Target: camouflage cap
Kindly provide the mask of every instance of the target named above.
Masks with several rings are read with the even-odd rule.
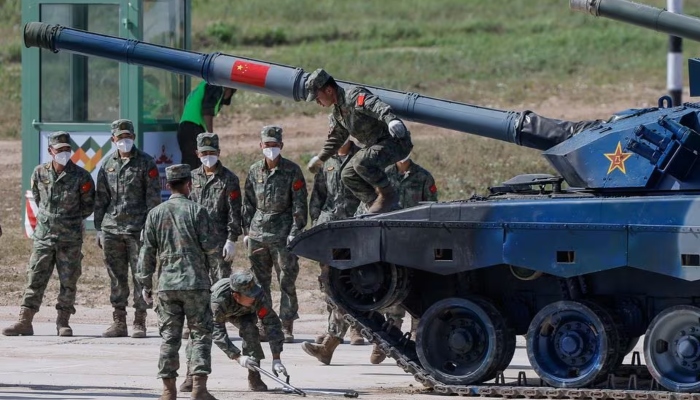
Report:
[[[219,151],[219,139],[217,134],[211,133],[200,133],[197,137],[197,150],[201,152],[206,151]]]
[[[50,134],[48,138],[49,142],[49,145],[55,149],[66,147],[71,147],[70,142],[70,133],[63,131],[58,131]]]
[[[243,272],[235,272],[231,275],[230,279],[230,283],[232,291],[239,293],[245,296],[253,298],[257,298],[262,292],[262,288],[258,285],[252,273],[247,271]]]
[[[269,142],[273,142],[282,143],[282,137],[283,129],[278,126],[271,125],[263,127],[261,134],[261,142],[264,143]]]
[[[168,182],[180,180],[192,177],[191,176],[191,167],[187,164],[176,164],[171,166],[170,166],[165,169],[166,175],[166,179]]]
[[[332,77],[323,69],[317,69],[309,75],[306,81],[305,86],[307,92],[307,96],[306,101],[311,102],[316,100],[317,94],[316,92],[326,84]]]
[[[112,122],[111,127],[111,132],[112,136],[118,136],[123,133],[135,134],[134,126],[132,121],[127,119],[119,119]]]

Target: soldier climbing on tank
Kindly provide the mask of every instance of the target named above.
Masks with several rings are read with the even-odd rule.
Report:
[[[352,159],[341,173],[343,183],[359,199],[368,206],[369,213],[381,213],[390,211],[398,208],[398,196],[388,179],[384,170],[388,166],[406,157],[413,148],[409,131],[404,124],[392,111],[391,107],[365,88],[356,86],[347,89],[341,88],[324,69],[318,69],[310,74],[306,82],[307,101],[315,101],[323,107],[333,107],[329,120],[330,125],[328,137],[322,150],[309,161],[308,166],[309,171],[315,174],[322,168],[324,162],[336,153],[350,135],[354,137],[364,146]]]

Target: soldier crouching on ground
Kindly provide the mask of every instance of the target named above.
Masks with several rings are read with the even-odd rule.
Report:
[[[143,297],[147,304],[153,304],[152,291],[154,272],[157,277],[156,309],[162,341],[160,352],[158,377],[163,380],[163,390],[160,400],[176,400],[176,383],[183,326],[186,318],[190,328],[189,349],[187,356],[193,382],[191,399],[216,400],[207,390],[207,379],[211,371],[211,352],[213,323],[210,297],[209,258],[219,256],[216,243],[212,239],[212,223],[205,209],[187,198],[191,188],[191,172],[188,164],[178,164],[166,168],[166,178],[172,193],[169,199],[149,212],[143,231],[143,244],[140,252],[137,278],[143,289]]]
[[[272,308],[272,304],[256,281],[252,273],[246,271],[233,273],[230,278],[221,279],[212,287],[211,304],[214,319],[213,332],[213,341],[230,359],[235,360],[242,366],[249,369],[248,374],[248,383],[251,391],[267,391],[267,386],[262,382],[260,373],[253,369],[253,366],[259,367],[259,361],[265,358],[260,341],[259,332],[256,324],[259,319],[266,330],[272,355],[272,369],[274,373],[287,375],[286,369],[281,362],[280,355],[283,349],[284,336],[279,318]],[[239,329],[239,334],[242,339],[242,352],[233,344],[228,335],[225,324],[227,321]],[[180,392],[187,392],[192,390],[192,381],[189,379],[180,386]]]
[[[33,335],[32,321],[35,313],[39,311],[43,296],[55,265],[60,282],[60,288],[56,306],[57,312],[56,326],[58,336],[72,336],[72,330],[69,324],[70,315],[75,313],[74,306],[78,279],[81,274],[82,248],[84,232],[84,220],[93,212],[95,196],[94,181],[88,172],[71,161],[70,133],[59,131],[49,135],[49,152],[53,161],[37,166],[31,175],[31,190],[38,206],[37,225],[33,235],[34,242],[28,268],[28,281],[22,301],[18,322],[4,329],[1,333],[6,336]]]

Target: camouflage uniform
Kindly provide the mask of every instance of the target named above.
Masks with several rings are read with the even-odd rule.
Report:
[[[159,173],[154,158],[133,146],[128,158],[121,158],[118,150],[106,157],[98,173],[94,220],[95,230],[103,232],[103,259],[110,278],[110,301],[115,311],[115,318],[120,319],[126,316],[125,310],[128,304],[129,290],[129,267],[134,274],[139,255],[140,237],[148,212],[161,202],[161,186]],[[139,316],[138,321],[142,316],[145,322],[145,311],[148,307],[141,297],[141,287],[134,277],[133,282],[133,306]],[[134,128],[131,121],[122,119],[112,122],[112,135],[114,139],[124,132],[134,134]],[[125,323],[120,331],[126,336]]]
[[[295,284],[299,269],[298,258],[288,250],[286,246],[289,240],[298,234],[305,227],[307,219],[307,189],[301,169],[297,164],[278,155],[278,165],[270,171],[264,158],[251,166],[245,183],[243,206],[243,226],[248,232],[249,241],[247,250],[253,272],[268,298],[272,299],[270,286],[273,265],[277,273],[281,294],[279,317],[284,325],[291,326],[292,321],[298,318],[298,303]],[[265,127],[261,133],[262,143],[275,142],[282,143],[282,129],[278,127]]]
[[[389,106],[365,88],[356,85],[346,90],[338,85],[337,90],[337,101],[329,118],[329,133],[325,145],[317,156],[323,163],[338,151],[351,134],[364,147],[354,156],[352,160],[342,172],[342,181],[364,204],[372,204],[377,197],[376,189],[389,187],[390,183],[384,170],[388,166],[408,156],[413,147],[408,129],[404,138],[399,139],[391,135],[388,128],[390,122],[398,119]],[[331,78],[324,70],[320,69],[311,73],[305,86],[309,95],[306,101],[313,101],[316,97],[316,91],[324,86]]]
[[[314,184],[309,204],[309,215],[314,226],[325,222],[350,218],[354,215],[360,203],[359,199],[342,184],[341,177],[342,167],[361,149],[353,143],[346,156],[336,154],[325,162],[321,171],[315,175]],[[327,309],[329,313],[327,330],[328,334],[343,339],[349,327],[343,318],[328,306]],[[321,264],[321,275],[318,279],[324,291],[323,282],[327,282],[328,266]]]
[[[168,380],[178,376],[179,362],[179,351],[183,326],[186,317],[189,325],[191,350],[188,355],[188,363],[191,367],[191,373],[196,376],[208,375],[211,371],[211,351],[213,322],[210,301],[209,257],[216,255],[216,244],[212,239],[212,223],[206,210],[182,194],[172,194],[169,200],[156,207],[148,214],[144,228],[143,243],[139,258],[137,279],[148,292],[152,289],[154,272],[157,278],[156,312],[159,318],[160,334],[163,340],[160,353],[158,377]],[[166,177],[169,182],[190,178],[190,167],[184,163],[166,168]]]
[[[242,233],[241,220],[241,211],[242,203],[239,178],[218,160],[215,171],[212,175],[207,174],[203,165],[192,171],[192,189],[189,198],[203,206],[207,211],[213,224],[213,231],[211,240],[217,244],[217,250],[220,255],[227,240],[235,242]],[[210,265],[212,283],[224,278],[229,278],[231,274],[231,262],[226,261],[221,257],[213,257],[214,265]],[[198,151],[219,151],[219,140],[216,134],[204,133],[197,136],[197,145]]]
[[[8,328],[2,332],[7,335],[20,334],[32,334],[31,319],[40,308],[45,290],[55,265],[60,283],[60,288],[56,306],[59,318],[63,318],[67,328],[69,315],[76,313],[74,306],[78,279],[81,275],[82,248],[84,229],[84,219],[93,213],[95,196],[94,182],[90,174],[69,160],[59,175],[50,161],[36,167],[31,176],[31,190],[38,206],[37,223],[33,236],[33,245],[27,273],[28,282],[22,299],[20,321],[24,320],[25,330]],[[49,146],[56,148],[70,146],[70,134],[60,131],[49,135]]]

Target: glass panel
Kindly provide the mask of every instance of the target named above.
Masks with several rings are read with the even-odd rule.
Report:
[[[143,123],[168,122],[178,122],[181,115],[185,96],[184,90],[185,84],[185,76],[154,68],[143,67],[143,112],[142,119]],[[143,40],[150,43],[179,48],[185,48],[185,0],[143,0]]]
[[[41,122],[110,122],[119,118],[119,64],[115,61],[87,57],[63,52],[55,53],[41,49],[40,62]],[[114,36],[119,36],[119,4],[42,4],[40,9],[41,21]]]

